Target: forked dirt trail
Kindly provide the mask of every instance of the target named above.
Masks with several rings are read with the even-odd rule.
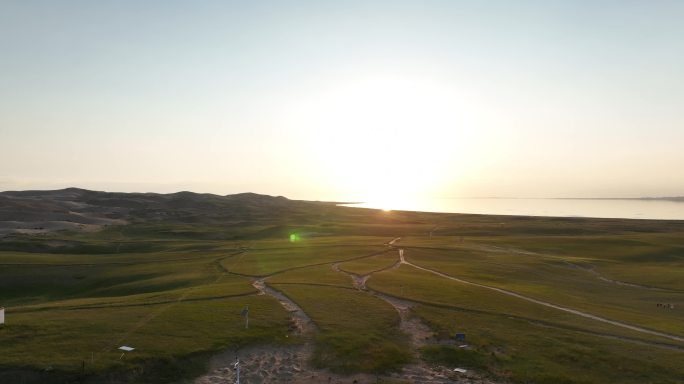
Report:
[[[265,294],[276,298],[279,302],[290,314],[298,335],[309,337],[316,330],[316,326],[306,313],[293,301],[280,292],[266,285],[264,279],[259,279],[253,282],[254,287],[259,290],[260,294]]]
[[[400,254],[402,264],[408,265],[420,270],[431,273],[444,278],[466,284],[495,291],[507,295],[548,307],[556,309],[594,320],[606,323],[639,332],[658,336],[680,342],[684,342],[684,337],[628,324],[621,322],[608,319],[585,312],[565,307],[503,289],[473,282],[454,277],[428,268],[422,267],[407,261],[403,258],[403,251]]]
[[[347,275],[351,278],[355,288],[360,290],[367,291],[372,295],[392,305],[398,313],[400,318],[400,329],[410,336],[412,345],[415,349],[427,344],[426,341],[433,336],[433,332],[417,318],[410,315],[411,302],[397,298],[389,296],[374,290],[370,290],[366,287],[366,283],[373,274],[383,271],[394,269],[400,266],[399,258],[396,263],[386,268],[371,272],[365,275],[360,275],[339,269],[339,263],[332,264],[332,269],[336,271]]]
[[[396,309],[400,317],[400,329],[410,337],[410,341],[413,348],[416,349],[426,345],[433,341],[434,332],[417,317],[411,315],[410,310],[413,304],[411,302],[392,297],[376,292],[373,295],[387,302]]]
[[[365,374],[346,376],[333,374],[325,370],[315,369],[308,365],[314,349],[312,339],[318,329],[315,324],[299,306],[279,291],[268,286],[262,278],[253,282],[254,287],[262,294],[274,297],[290,313],[293,326],[291,330],[293,334],[301,337],[304,343],[299,345],[287,346],[259,346],[225,352],[212,358],[210,362],[210,373],[195,379],[195,384],[214,384],[235,383],[236,373],[234,366],[236,357],[240,357],[241,383],[275,383],[368,384],[389,381],[422,384],[441,384],[468,383],[491,384],[495,382],[490,379],[481,377],[475,372],[470,371],[465,374],[454,373],[453,367],[432,366],[417,359],[419,347],[440,342],[434,338],[432,331],[418,317],[411,315],[411,308],[414,302],[386,295],[368,288],[366,284],[373,274],[397,268],[403,264],[450,280],[491,290],[531,302],[636,331],[668,338],[677,341],[684,342],[684,337],[668,334],[615,321],[529,297],[507,290],[465,280],[434,270],[416,265],[406,260],[404,256],[405,250],[395,245],[401,238],[396,238],[386,244],[389,248],[397,251],[398,257],[395,263],[387,267],[362,275],[348,272],[339,267],[342,262],[329,264],[334,271],[349,275],[355,288],[368,293],[390,304],[398,313],[400,320],[399,327],[409,338],[412,351],[416,357],[415,363],[406,366],[399,372],[380,376]]]
[[[545,302],[531,298],[512,292],[494,287],[484,285],[467,281],[444,274],[440,272],[418,266],[405,260],[403,249],[399,249],[399,264],[403,264],[435,274],[439,276],[463,283],[490,289],[540,304],[570,312],[581,316],[588,317],[595,320],[604,321],[631,329],[631,325],[613,321],[579,311],[558,306],[554,304]],[[593,335],[619,340],[641,345],[645,345],[679,351],[684,350],[684,346],[666,344],[661,342],[653,341],[652,342],[619,336],[606,333],[592,332]],[[660,332],[643,329],[649,333],[654,333],[660,335]],[[539,323],[534,323],[538,326],[549,326]],[[675,341],[678,336],[671,335],[675,337]],[[393,299],[391,296],[389,299]]]
[[[208,373],[196,379],[194,384],[223,384],[236,382],[236,374],[235,365],[236,357],[240,358],[240,383],[283,383],[300,384],[309,383],[332,384],[370,384],[393,380],[401,382],[420,384],[493,384],[489,380],[480,378],[470,373],[465,375],[456,373],[445,367],[431,367],[423,363],[412,364],[405,367],[401,372],[385,375],[360,374],[345,376],[331,373],[325,370],[315,369],[309,366],[314,347],[312,341],[317,328],[315,324],[297,304],[280,292],[268,286],[262,278],[252,283],[261,293],[274,297],[291,315],[294,334],[300,336],[304,341],[302,345],[286,346],[256,346],[239,350],[227,351],[212,358],[209,364],[210,368]],[[388,302],[398,311],[401,321],[401,329],[409,335],[414,352],[430,338],[432,333],[419,319],[409,316],[410,303],[373,292],[371,293]],[[366,290],[365,283],[371,274],[364,276],[349,274],[339,269],[338,263],[332,263],[332,268],[341,273],[346,273],[352,277],[355,286],[361,290]],[[383,270],[400,266],[398,259],[395,264]]]
[[[340,269],[338,262],[331,265],[333,270],[347,275],[351,278],[355,288],[365,291],[391,305],[398,313],[400,320],[400,328],[409,338],[411,349],[415,359],[414,363],[404,366],[401,372],[384,375],[379,379],[389,379],[418,384],[438,384],[471,383],[492,384],[491,380],[481,377],[476,373],[471,371],[464,374],[456,373],[449,367],[429,365],[419,360],[419,348],[429,344],[437,343],[433,333],[428,326],[410,312],[413,303],[408,301],[386,295],[366,287],[366,283],[373,274],[397,268],[401,265],[403,258],[403,249],[398,249],[399,256],[396,262],[388,267],[377,270],[364,275],[360,275]],[[391,247],[400,237],[386,244]],[[367,383],[374,383],[379,381],[371,381]],[[346,381],[352,383],[354,381]]]
[[[235,383],[237,378],[235,363],[239,356],[240,365],[240,383],[332,383],[324,373],[310,370],[307,365],[313,349],[310,339],[317,328],[313,322],[303,310],[294,302],[280,292],[266,285],[264,278],[253,281],[253,286],[259,290],[259,294],[273,296],[290,313],[292,324],[293,335],[301,336],[304,341],[304,345],[282,346],[261,346],[251,347],[239,350],[227,351],[212,358],[209,363],[210,369],[209,373],[196,379],[194,384],[216,384]]]
[[[380,380],[390,378],[390,376],[384,376],[380,377],[368,374],[359,374],[348,376],[344,376],[313,368],[308,365],[313,351],[312,337],[317,328],[313,322],[299,306],[280,292],[266,285],[263,279],[255,280],[253,284],[262,294],[271,296],[278,300],[285,309],[290,312],[294,327],[294,334],[303,337],[304,344],[291,346],[256,346],[239,350],[227,351],[212,358],[209,363],[210,372],[194,380],[194,384],[218,384],[235,383],[237,374],[235,367],[236,357],[240,358],[240,383],[281,383],[302,384],[306,383],[337,384],[347,383],[368,384],[376,383]],[[458,381],[447,381],[440,379],[450,372],[437,373],[417,367],[411,367],[401,374],[392,375],[393,378],[400,378],[412,383],[437,384],[458,383]],[[465,381],[462,383],[472,383],[472,381]]]

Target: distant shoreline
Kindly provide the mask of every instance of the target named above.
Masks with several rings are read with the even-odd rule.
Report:
[[[420,199],[390,206],[373,203],[349,204],[343,206],[359,208],[370,208],[397,211],[429,212],[492,215],[547,217],[637,219],[656,220],[684,220],[684,198],[514,198],[491,197],[487,198],[458,198]]]
[[[679,196],[677,197],[648,197],[626,198],[553,198],[551,199],[572,200],[628,200],[651,201],[665,201],[684,202],[684,196]]]
[[[672,197],[609,197],[605,198],[597,197],[452,197],[438,198],[441,199],[490,199],[523,200],[628,200],[651,201],[665,201],[684,202],[684,196],[676,196]]]

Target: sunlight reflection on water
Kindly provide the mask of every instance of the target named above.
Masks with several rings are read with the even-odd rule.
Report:
[[[635,219],[684,220],[684,202],[679,202],[662,200],[614,199],[526,199],[504,198],[460,198],[456,199],[428,199],[396,204],[390,207],[367,203],[351,204],[347,206],[385,209],[433,212],[465,213],[503,215],[545,216],[564,217],[626,218]]]

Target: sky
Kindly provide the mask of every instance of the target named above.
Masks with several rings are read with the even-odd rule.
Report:
[[[107,191],[172,192],[183,190],[227,194],[247,191],[305,199],[356,201],[459,197],[627,197],[684,195],[684,1],[368,1],[66,1],[0,0],[0,190],[53,189],[73,186]]]

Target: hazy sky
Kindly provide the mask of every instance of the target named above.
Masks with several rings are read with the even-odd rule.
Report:
[[[415,196],[577,196],[588,197],[684,195],[684,1],[269,1],[0,1],[0,190],[77,186],[101,190],[167,192],[185,190],[225,194],[248,191],[310,199],[400,199]]]

